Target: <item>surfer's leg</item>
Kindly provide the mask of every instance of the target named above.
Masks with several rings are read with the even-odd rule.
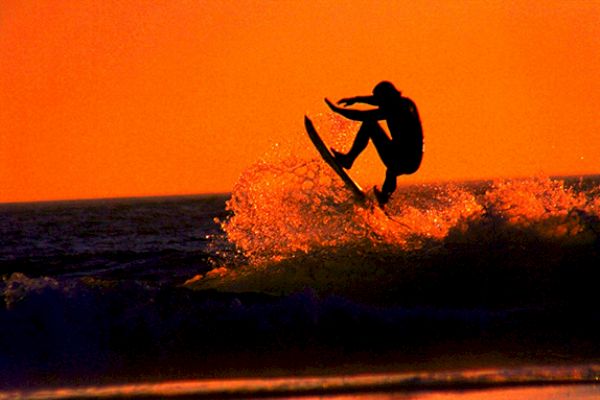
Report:
[[[343,167],[347,169],[351,168],[354,161],[367,146],[370,138],[374,141],[381,141],[381,134],[389,141],[389,139],[383,130],[376,121],[364,121],[361,126],[348,153],[344,154],[332,149],[332,151],[338,163]]]
[[[375,147],[377,152],[385,166],[389,169],[397,169],[396,166],[397,162],[395,153],[396,153],[394,144],[382,127],[376,122],[374,122],[374,126],[369,130],[369,135]]]
[[[397,184],[397,174],[388,168],[386,171],[386,177],[382,187],[382,193],[386,194],[388,197],[396,190]]]
[[[397,174],[388,168],[386,172],[386,177],[384,182],[382,186],[382,190],[380,191],[376,188],[374,188],[375,194],[380,205],[381,206],[385,205],[389,200],[392,194],[396,190],[397,184]]]

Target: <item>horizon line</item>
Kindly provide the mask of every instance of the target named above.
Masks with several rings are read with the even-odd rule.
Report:
[[[84,202],[102,202],[125,201],[135,201],[172,200],[182,198],[202,198],[214,196],[227,196],[231,195],[231,191],[223,192],[188,193],[178,194],[157,194],[143,195],[95,197],[73,198],[12,201],[0,201],[0,206],[11,206],[41,204],[65,203]],[[433,180],[430,182],[413,182],[401,184],[399,182],[398,186],[410,186],[426,184],[457,183],[464,183],[487,182],[498,180],[524,179],[539,176],[533,175],[531,176],[507,177],[468,179],[463,179]],[[600,173],[589,173],[585,174],[549,175],[547,177],[551,179],[565,179],[588,178],[600,178]]]

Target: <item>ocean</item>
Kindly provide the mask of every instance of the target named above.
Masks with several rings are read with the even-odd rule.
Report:
[[[384,212],[374,205],[372,191],[366,204],[360,205],[321,161],[291,158],[274,163],[259,162],[245,171],[230,194],[216,195],[0,204],[0,294],[0,397],[46,398],[85,397],[81,388],[128,388],[128,395],[150,395],[140,384],[164,385],[199,380],[228,386],[235,379],[292,380],[278,395],[305,394],[325,396],[332,387],[337,395],[382,389],[387,394],[417,390],[471,388],[468,371],[495,371],[489,380],[473,385],[479,389],[497,385],[520,386],[524,376],[536,376],[529,384],[589,384],[600,379],[600,314],[598,299],[600,247],[600,176],[556,178],[540,177],[475,182],[401,185]],[[303,393],[307,377],[346,377],[342,384],[322,383]],[[244,392],[215,392],[222,397],[265,397],[265,389],[248,389]],[[388,377],[368,385],[352,384],[365,375]],[[579,390],[579,398],[593,398],[599,387],[591,385]],[[198,390],[185,393],[215,397]],[[434,375],[445,371],[460,371],[453,375]]]

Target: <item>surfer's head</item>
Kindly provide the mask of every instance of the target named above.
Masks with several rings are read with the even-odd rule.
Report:
[[[401,92],[397,90],[391,82],[387,81],[382,81],[375,86],[373,90],[373,95],[378,102],[378,103],[383,104],[397,99],[401,96]]]

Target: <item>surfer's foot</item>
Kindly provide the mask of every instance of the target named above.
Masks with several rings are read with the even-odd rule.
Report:
[[[353,162],[348,157],[348,155],[342,153],[337,151],[332,148],[330,149],[337,163],[345,169],[350,169],[352,166]]]
[[[383,208],[388,201],[389,201],[390,195],[386,193],[382,192],[375,186],[373,189],[376,198],[380,207]]]

